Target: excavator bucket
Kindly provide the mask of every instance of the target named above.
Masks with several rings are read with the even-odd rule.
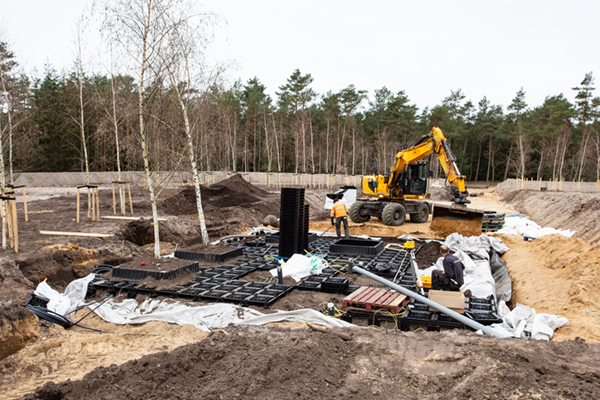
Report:
[[[463,205],[453,204],[450,206],[438,204],[434,204],[434,209],[430,229],[435,232],[444,237],[456,232],[464,236],[479,236],[482,232],[481,228],[483,215],[483,211],[470,209]]]

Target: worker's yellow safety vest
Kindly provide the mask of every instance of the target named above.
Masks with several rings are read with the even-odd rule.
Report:
[[[339,201],[335,203],[334,204],[331,210],[331,217],[334,217],[338,218],[347,216],[347,208],[345,204]]]

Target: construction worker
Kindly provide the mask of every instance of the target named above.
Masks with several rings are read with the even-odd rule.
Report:
[[[332,225],[336,224],[336,230],[337,238],[341,239],[340,226],[343,220],[345,232],[345,239],[349,238],[349,233],[347,217],[347,213],[348,211],[346,205],[338,199],[336,199],[331,210],[331,221]]]
[[[443,264],[444,272],[434,269],[432,272],[432,289],[437,290],[460,291],[460,287],[464,284],[463,276],[464,266],[458,257],[451,254],[449,249],[446,245],[442,245],[440,249],[440,254],[444,257]]]

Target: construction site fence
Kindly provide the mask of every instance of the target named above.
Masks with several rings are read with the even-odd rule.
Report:
[[[500,190],[505,192],[512,191],[537,191],[560,192],[600,193],[600,180],[593,182],[586,182],[582,180],[578,181],[571,181],[563,179],[547,180],[537,180],[532,178],[526,179],[509,179],[500,185]]]
[[[224,171],[202,171],[199,175],[201,185],[206,186],[214,184],[229,178],[236,174],[240,174],[246,181],[254,185],[272,189],[278,189],[282,187],[299,187],[321,189],[334,189],[343,186],[354,186],[358,188],[361,184],[362,175],[291,173],[242,172],[238,173]],[[85,172],[61,172],[57,173],[21,173],[15,175],[15,185],[25,185],[29,187],[75,187],[86,183],[87,179]],[[89,177],[90,184],[106,187],[110,187],[117,182],[127,182],[133,187],[147,188],[146,174],[142,171],[126,171],[119,176],[117,172],[90,172]],[[193,178],[190,172],[177,171],[173,172],[162,171],[153,173],[152,181],[155,186],[179,187],[193,184]]]

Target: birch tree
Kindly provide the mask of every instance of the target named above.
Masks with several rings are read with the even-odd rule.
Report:
[[[152,90],[160,89],[164,76],[166,64],[170,62],[168,56],[173,53],[169,50],[174,29],[182,23],[181,14],[184,5],[182,1],[174,0],[114,0],[107,3],[106,25],[111,26],[113,31],[117,32],[116,39],[135,65],[134,74],[137,81],[138,97],[137,102],[138,130],[145,174],[151,205],[155,240],[154,253],[155,258],[160,258],[160,238],[158,221],[157,200],[158,192],[154,185],[154,176],[155,172],[151,164],[151,140],[152,136],[147,130],[146,116],[147,101],[152,95]]]
[[[196,91],[194,85],[203,80],[207,88],[214,84],[213,80],[218,78],[218,72],[207,76],[202,67],[202,52],[207,42],[207,38],[202,28],[211,22],[211,14],[197,15],[193,18],[184,17],[192,12],[186,7],[186,12],[181,14],[182,20],[176,23],[172,32],[172,62],[167,65],[167,69],[171,84],[176,95],[176,100],[182,115],[188,152],[196,197],[196,202],[203,243],[208,246],[209,238],[205,221],[201,198],[201,191],[198,167],[194,141],[194,127],[190,120],[190,95]]]

